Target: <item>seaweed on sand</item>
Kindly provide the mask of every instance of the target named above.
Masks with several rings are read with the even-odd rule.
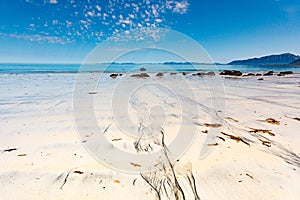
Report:
[[[164,139],[164,131],[161,131],[162,137],[162,142],[161,140],[162,148],[162,154],[166,161],[158,164],[162,166],[158,170],[140,174],[144,181],[154,190],[156,194],[156,198],[159,200],[163,199],[164,197],[168,199],[182,200],[186,200],[186,191],[184,191],[182,187],[178,181],[178,174],[175,169],[175,164],[172,163],[169,157],[169,152],[165,144]],[[195,200],[201,200],[197,192],[196,181],[191,169],[189,168],[182,171],[185,171],[182,174],[185,179],[188,183],[192,191]]]

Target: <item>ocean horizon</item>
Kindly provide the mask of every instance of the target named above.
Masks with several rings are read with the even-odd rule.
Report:
[[[172,64],[140,63],[135,64],[133,63],[128,63],[96,64],[88,64],[84,65],[78,64],[53,64],[19,63],[0,63],[0,73],[3,74],[11,73],[16,74],[44,73],[67,73],[90,72],[120,73],[131,72],[136,72],[140,71],[140,68],[146,68],[147,72],[170,72],[174,71],[183,72],[190,72],[201,71],[206,72],[210,71],[237,70],[245,73],[256,72],[263,72],[272,71],[276,72],[285,71],[292,71],[296,73],[300,73],[300,67],[291,65],[239,65],[217,64]]]

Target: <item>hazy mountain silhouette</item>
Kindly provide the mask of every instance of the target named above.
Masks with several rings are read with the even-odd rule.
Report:
[[[289,64],[296,61],[297,59],[299,62],[300,56],[289,53],[283,53],[285,54],[274,55],[270,55],[257,58],[252,58],[244,60],[235,60],[227,64],[234,65],[259,65],[278,64]]]

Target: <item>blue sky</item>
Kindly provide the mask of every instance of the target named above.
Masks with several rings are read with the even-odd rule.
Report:
[[[172,29],[186,34],[198,42],[204,47],[215,62],[227,62],[231,60],[277,53],[290,52],[300,55],[300,0],[294,0],[204,0],[81,0],[0,0],[0,62],[51,63],[81,63],[91,50],[107,38],[117,33],[137,28],[155,27]]]

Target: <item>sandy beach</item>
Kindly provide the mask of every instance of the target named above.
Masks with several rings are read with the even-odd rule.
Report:
[[[160,194],[162,199],[167,199],[167,190],[159,194],[137,173],[128,173],[113,169],[99,162],[84,146],[94,139],[93,134],[105,134],[105,138],[115,148],[136,154],[135,139],[120,131],[120,123],[127,123],[121,106],[112,112],[110,99],[118,100],[123,98],[127,101],[127,96],[135,96],[129,102],[135,105],[134,109],[142,110],[144,105],[155,103],[160,107],[152,114],[162,115],[159,111],[163,108],[166,123],[162,125],[166,134],[165,142],[171,144],[180,126],[186,125],[195,129],[195,136],[191,144],[177,162],[173,164],[177,180],[185,194],[185,199],[199,199],[203,200],[222,199],[298,199],[300,195],[300,139],[299,135],[300,123],[300,74],[296,73],[284,76],[264,76],[262,81],[257,76],[242,77],[220,76],[194,76],[190,73],[184,76],[180,73],[175,74],[165,73],[160,77],[153,73],[144,78],[134,77],[128,74],[111,78],[110,74],[88,73],[89,78],[97,80],[101,75],[102,81],[98,88],[92,91],[81,91],[88,97],[93,96],[95,101],[94,112],[100,129],[94,133],[88,132],[83,136],[79,133],[76,119],[74,119],[74,89],[76,85],[77,73],[43,73],[39,74],[0,74],[1,83],[0,88],[0,128],[0,199],[137,199],[157,199]],[[173,97],[168,90],[157,89],[155,85],[145,88],[145,82],[177,88]],[[153,149],[143,153],[159,150],[160,144],[150,139],[148,144],[141,144],[141,150],[150,144]],[[142,86],[141,93],[127,94],[125,88]],[[199,158],[202,147],[208,145],[210,154],[203,158]],[[214,78],[218,78],[222,87],[218,84],[209,89],[207,87]],[[141,163],[125,161],[135,169],[142,168]],[[136,132],[138,127],[129,123],[125,130]],[[187,98],[189,91],[196,95],[195,102]],[[184,113],[177,107],[176,98],[182,103],[181,108],[185,107]],[[211,140],[206,140],[211,131],[215,133]],[[135,113],[130,108],[125,113]],[[81,118],[88,125],[89,119]],[[134,122],[136,114],[129,118]],[[114,101],[112,105],[117,105],[119,101]],[[195,183],[189,182],[192,176]],[[221,104],[215,106],[213,101]],[[188,89],[184,84],[190,84]],[[147,96],[145,101],[139,101]],[[119,90],[115,88],[116,82]]]

